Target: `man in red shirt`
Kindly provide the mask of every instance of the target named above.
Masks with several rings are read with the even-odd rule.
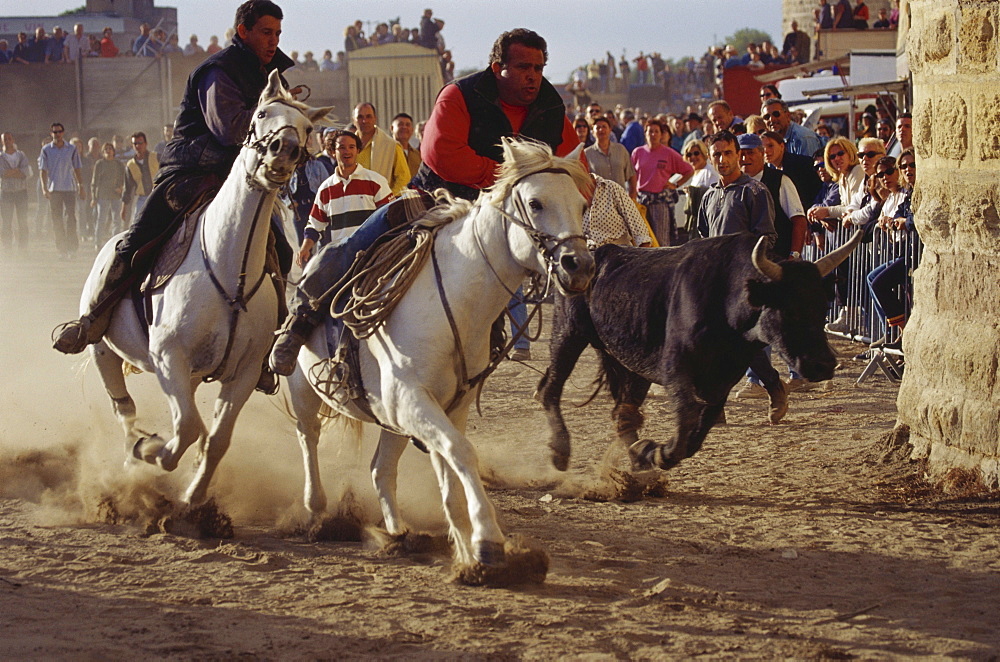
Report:
[[[547,46],[544,39],[529,29],[517,29],[501,35],[493,45],[489,68],[450,83],[441,90],[424,131],[421,153],[423,164],[412,184],[427,191],[443,186],[459,197],[474,200],[481,189],[493,184],[497,167],[502,159],[500,138],[506,136],[525,136],[547,143],[557,156],[565,156],[579,144],[573,125],[566,116],[564,103],[556,90],[542,75],[547,59]]]
[[[421,145],[422,166],[410,185],[428,191],[443,187],[457,197],[474,200],[482,189],[494,184],[496,169],[503,157],[500,138],[506,136],[525,136],[548,144],[558,156],[566,156],[580,143],[573,126],[566,116],[564,103],[556,90],[542,75],[547,59],[547,43],[538,33],[525,29],[516,29],[502,34],[492,46],[489,68],[445,85],[439,94],[425,128]],[[388,206],[377,211],[347,239],[324,250],[312,261],[300,284],[308,290],[325,291],[323,287],[309,284],[310,277],[336,282],[349,268],[357,251],[366,249],[389,228]],[[294,369],[297,353],[319,320],[310,315],[292,315],[272,350],[270,365],[277,374],[290,374]],[[522,304],[514,313],[516,322],[523,310]],[[527,353],[515,353],[514,357],[527,357]]]

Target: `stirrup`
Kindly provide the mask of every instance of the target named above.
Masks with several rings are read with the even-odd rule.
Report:
[[[51,337],[53,344],[53,348],[65,354],[77,354],[83,351],[89,344],[88,332],[92,322],[87,316],[82,318],[58,325],[53,331]]]

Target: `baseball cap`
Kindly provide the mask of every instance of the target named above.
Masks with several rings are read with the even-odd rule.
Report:
[[[738,136],[739,149],[751,149],[762,148],[762,143],[761,139],[757,134],[751,133],[747,133]]]

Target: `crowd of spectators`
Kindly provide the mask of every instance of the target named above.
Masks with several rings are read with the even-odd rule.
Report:
[[[344,52],[349,53],[360,49],[396,43],[406,43],[433,50],[439,54],[444,81],[448,82],[454,78],[454,64],[451,52],[446,48],[443,30],[445,23],[442,19],[435,17],[432,9],[425,9],[419,21],[419,27],[405,28],[399,23],[378,22],[370,34],[366,33],[363,21],[357,20],[344,28]]]

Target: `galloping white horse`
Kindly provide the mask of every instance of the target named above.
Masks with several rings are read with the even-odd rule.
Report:
[[[276,71],[272,73],[253,117],[248,137],[225,183],[198,220],[193,241],[181,265],[163,288],[152,294],[152,322],[146,332],[127,296],[116,308],[104,339],[92,346],[93,355],[116,415],[126,434],[126,452],[171,472],[189,446],[201,440],[201,456],[194,478],[182,498],[187,506],[204,502],[213,473],[229,445],[236,418],[253,391],[274,333],[278,308],[276,291],[265,275],[265,261],[271,214],[279,187],[288,181],[306,152],[312,124],[325,116],[332,108],[311,108],[294,100],[284,88]],[[142,438],[135,426],[136,406],[127,390],[123,373],[123,361],[155,374],[170,403],[174,435],[168,442],[156,436]],[[194,394],[203,377],[212,375],[222,384],[216,404],[212,431],[207,431],[195,403]],[[110,260],[118,236],[104,246],[84,287],[80,308],[85,310],[98,283],[101,265]]]
[[[360,374],[371,411],[383,428],[371,470],[389,535],[398,536],[407,533],[396,502],[397,463],[411,436],[427,447],[441,491],[450,534],[459,566],[501,566],[504,562],[504,537],[480,479],[476,450],[464,434],[469,406],[476,394],[462,375],[472,378],[489,365],[490,327],[529,271],[550,275],[567,296],[585,291],[593,275],[595,265],[581,232],[586,201],[580,191],[589,181],[578,160],[554,158],[547,145],[504,139],[504,162],[496,184],[473,204],[446,198],[451,203],[431,211],[432,216],[453,218],[435,237],[435,258],[427,261],[384,325],[359,344]],[[306,470],[305,503],[315,517],[326,510],[326,497],[320,482],[316,451],[321,426],[318,414],[324,401],[337,411],[364,422],[374,421],[352,401],[326,395],[310,376],[313,366],[330,357],[323,328],[318,329],[302,349],[289,385]]]

